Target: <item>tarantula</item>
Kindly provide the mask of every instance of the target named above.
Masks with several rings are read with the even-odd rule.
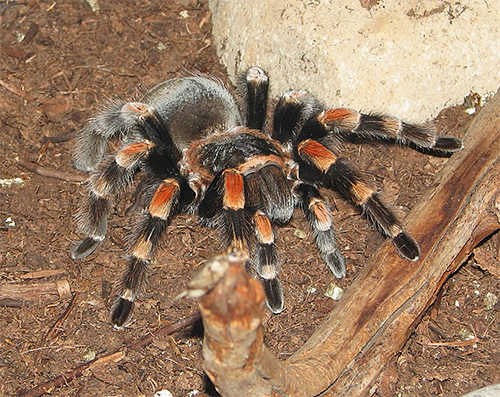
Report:
[[[118,328],[128,322],[136,299],[145,286],[149,266],[158,248],[161,237],[172,217],[181,212],[197,211],[203,224],[215,228],[225,248],[242,250],[248,254],[247,271],[263,283],[268,307],[274,314],[283,311],[283,291],[278,275],[282,261],[275,242],[274,226],[289,223],[295,207],[302,209],[310,223],[319,252],[335,277],[342,278],[346,272],[345,262],[337,244],[331,212],[319,191],[321,187],[334,189],[362,210],[367,217],[383,235],[391,238],[399,255],[411,261],[418,260],[420,252],[419,245],[406,231],[391,209],[383,203],[379,195],[339,153],[341,137],[346,134],[368,138],[397,141],[401,144],[448,153],[462,150],[462,141],[450,136],[437,136],[432,126],[409,124],[385,115],[360,113],[350,109],[326,107],[307,91],[289,91],[271,104],[268,100],[269,78],[262,69],[253,66],[242,75],[239,100],[222,84],[214,78],[199,75],[165,81],[147,92],[140,102],[111,102],[79,132],[73,163],[80,170],[91,171],[88,196],[77,212],[78,227],[87,235],[71,252],[72,258],[84,258],[93,252],[105,237],[108,217],[115,199],[130,188],[136,174],[142,175],[132,206],[139,215],[130,235],[128,267],[119,286],[118,297],[112,309],[111,321]],[[109,141],[118,137],[123,145],[114,155],[106,155]]]

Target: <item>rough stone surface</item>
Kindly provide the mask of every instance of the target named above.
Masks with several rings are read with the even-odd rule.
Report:
[[[272,93],[276,95],[290,88],[307,88],[331,106],[353,108],[365,111],[381,111],[412,121],[424,120],[433,117],[444,107],[460,103],[472,91],[483,95],[500,87],[500,0],[463,0],[459,1],[417,0],[382,1],[370,8],[364,8],[359,0],[257,0],[210,0],[216,49],[230,75],[236,75],[250,65],[259,65],[268,71],[272,79]]]

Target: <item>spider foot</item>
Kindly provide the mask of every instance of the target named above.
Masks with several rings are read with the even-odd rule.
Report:
[[[97,239],[90,237],[86,237],[77,245],[72,248],[71,253],[71,259],[82,259],[92,254],[102,241],[102,239]]]
[[[277,277],[272,279],[261,279],[262,285],[263,285],[266,297],[266,303],[270,311],[275,314],[278,314],[282,312],[284,308],[284,296],[283,289],[281,283]]]
[[[404,231],[393,237],[393,242],[399,254],[404,258],[411,261],[415,261],[419,259],[420,253],[420,248],[417,242],[407,233]]]
[[[451,136],[437,136],[436,140],[432,149],[443,151],[451,153],[459,151],[464,148],[463,142],[459,139]]]
[[[345,260],[343,256],[337,248],[335,251],[328,253],[324,255],[324,259],[330,269],[336,278],[341,278],[345,277],[346,273],[346,269]]]
[[[266,116],[269,81],[268,77],[262,69],[258,67],[252,67],[245,72],[244,83],[246,86],[247,108],[247,127],[255,129],[262,129],[265,121]]]
[[[122,327],[127,323],[128,323],[131,317],[133,312],[134,302],[120,297],[115,302],[112,308],[111,313],[111,321],[114,327],[118,329]]]

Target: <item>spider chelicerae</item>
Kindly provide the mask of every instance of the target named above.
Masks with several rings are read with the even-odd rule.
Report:
[[[419,245],[406,231],[391,209],[383,203],[380,196],[340,154],[342,136],[350,135],[373,139],[390,140],[401,144],[450,154],[463,148],[462,141],[452,136],[437,136],[432,124],[414,125],[381,114],[363,114],[351,109],[326,107],[307,91],[288,91],[275,101],[268,101],[269,78],[262,69],[253,66],[243,74],[238,95],[234,95],[217,79],[199,75],[165,81],[147,92],[139,102],[111,102],[80,131],[74,155],[74,164],[78,169],[91,171],[88,194],[77,214],[78,225],[86,237],[70,252],[73,258],[84,258],[93,252],[106,236],[108,216],[117,197],[131,188],[136,174],[141,177],[132,206],[138,216],[128,240],[128,266],[118,286],[118,297],[112,309],[111,321],[118,328],[129,322],[135,301],[145,287],[148,269],[170,220],[180,212],[197,212],[203,224],[216,230],[226,248],[246,252],[248,256],[247,268],[251,275],[262,281],[269,309],[274,313],[283,311],[283,290],[278,276],[283,260],[276,245],[274,227],[291,221],[295,206],[301,208],[309,221],[320,254],[335,276],[342,279],[346,272],[345,261],[337,245],[331,213],[319,190],[323,187],[336,190],[353,204],[362,208],[363,212],[382,234],[392,239],[398,254],[411,261],[418,260],[420,253]],[[114,155],[107,155],[109,141],[117,137],[123,145]]]

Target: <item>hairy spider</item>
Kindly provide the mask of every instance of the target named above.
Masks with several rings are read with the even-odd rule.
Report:
[[[383,235],[391,238],[399,254],[410,261],[418,260],[420,247],[404,228],[391,209],[382,202],[378,192],[369,186],[345,159],[339,156],[341,137],[347,134],[395,141],[401,144],[448,153],[462,150],[462,141],[450,136],[437,136],[431,124],[413,125],[384,115],[366,114],[343,108],[327,108],[306,91],[290,91],[268,105],[269,78],[262,69],[253,66],[242,75],[240,101],[215,78],[199,76],[172,79],[158,85],[146,93],[140,102],[111,102],[80,132],[74,156],[74,164],[78,169],[91,171],[88,196],[77,213],[79,228],[88,236],[72,249],[72,258],[84,258],[93,252],[105,237],[108,217],[115,199],[130,187],[136,174],[142,175],[132,206],[140,216],[129,237],[129,264],[119,286],[118,297],[112,309],[111,320],[117,328],[129,321],[134,302],[145,286],[149,266],[158,248],[160,239],[171,218],[180,212],[197,211],[203,224],[215,228],[225,247],[243,250],[249,257],[247,267],[251,275],[262,281],[269,309],[274,313],[283,311],[283,290],[277,275],[283,260],[276,247],[273,227],[290,221],[295,207],[301,208],[308,219],[320,254],[335,276],[342,279],[346,272],[345,262],[337,246],[331,212],[319,191],[320,186],[333,189],[358,206]],[[123,146],[113,155],[105,155],[111,138],[119,138]]]

